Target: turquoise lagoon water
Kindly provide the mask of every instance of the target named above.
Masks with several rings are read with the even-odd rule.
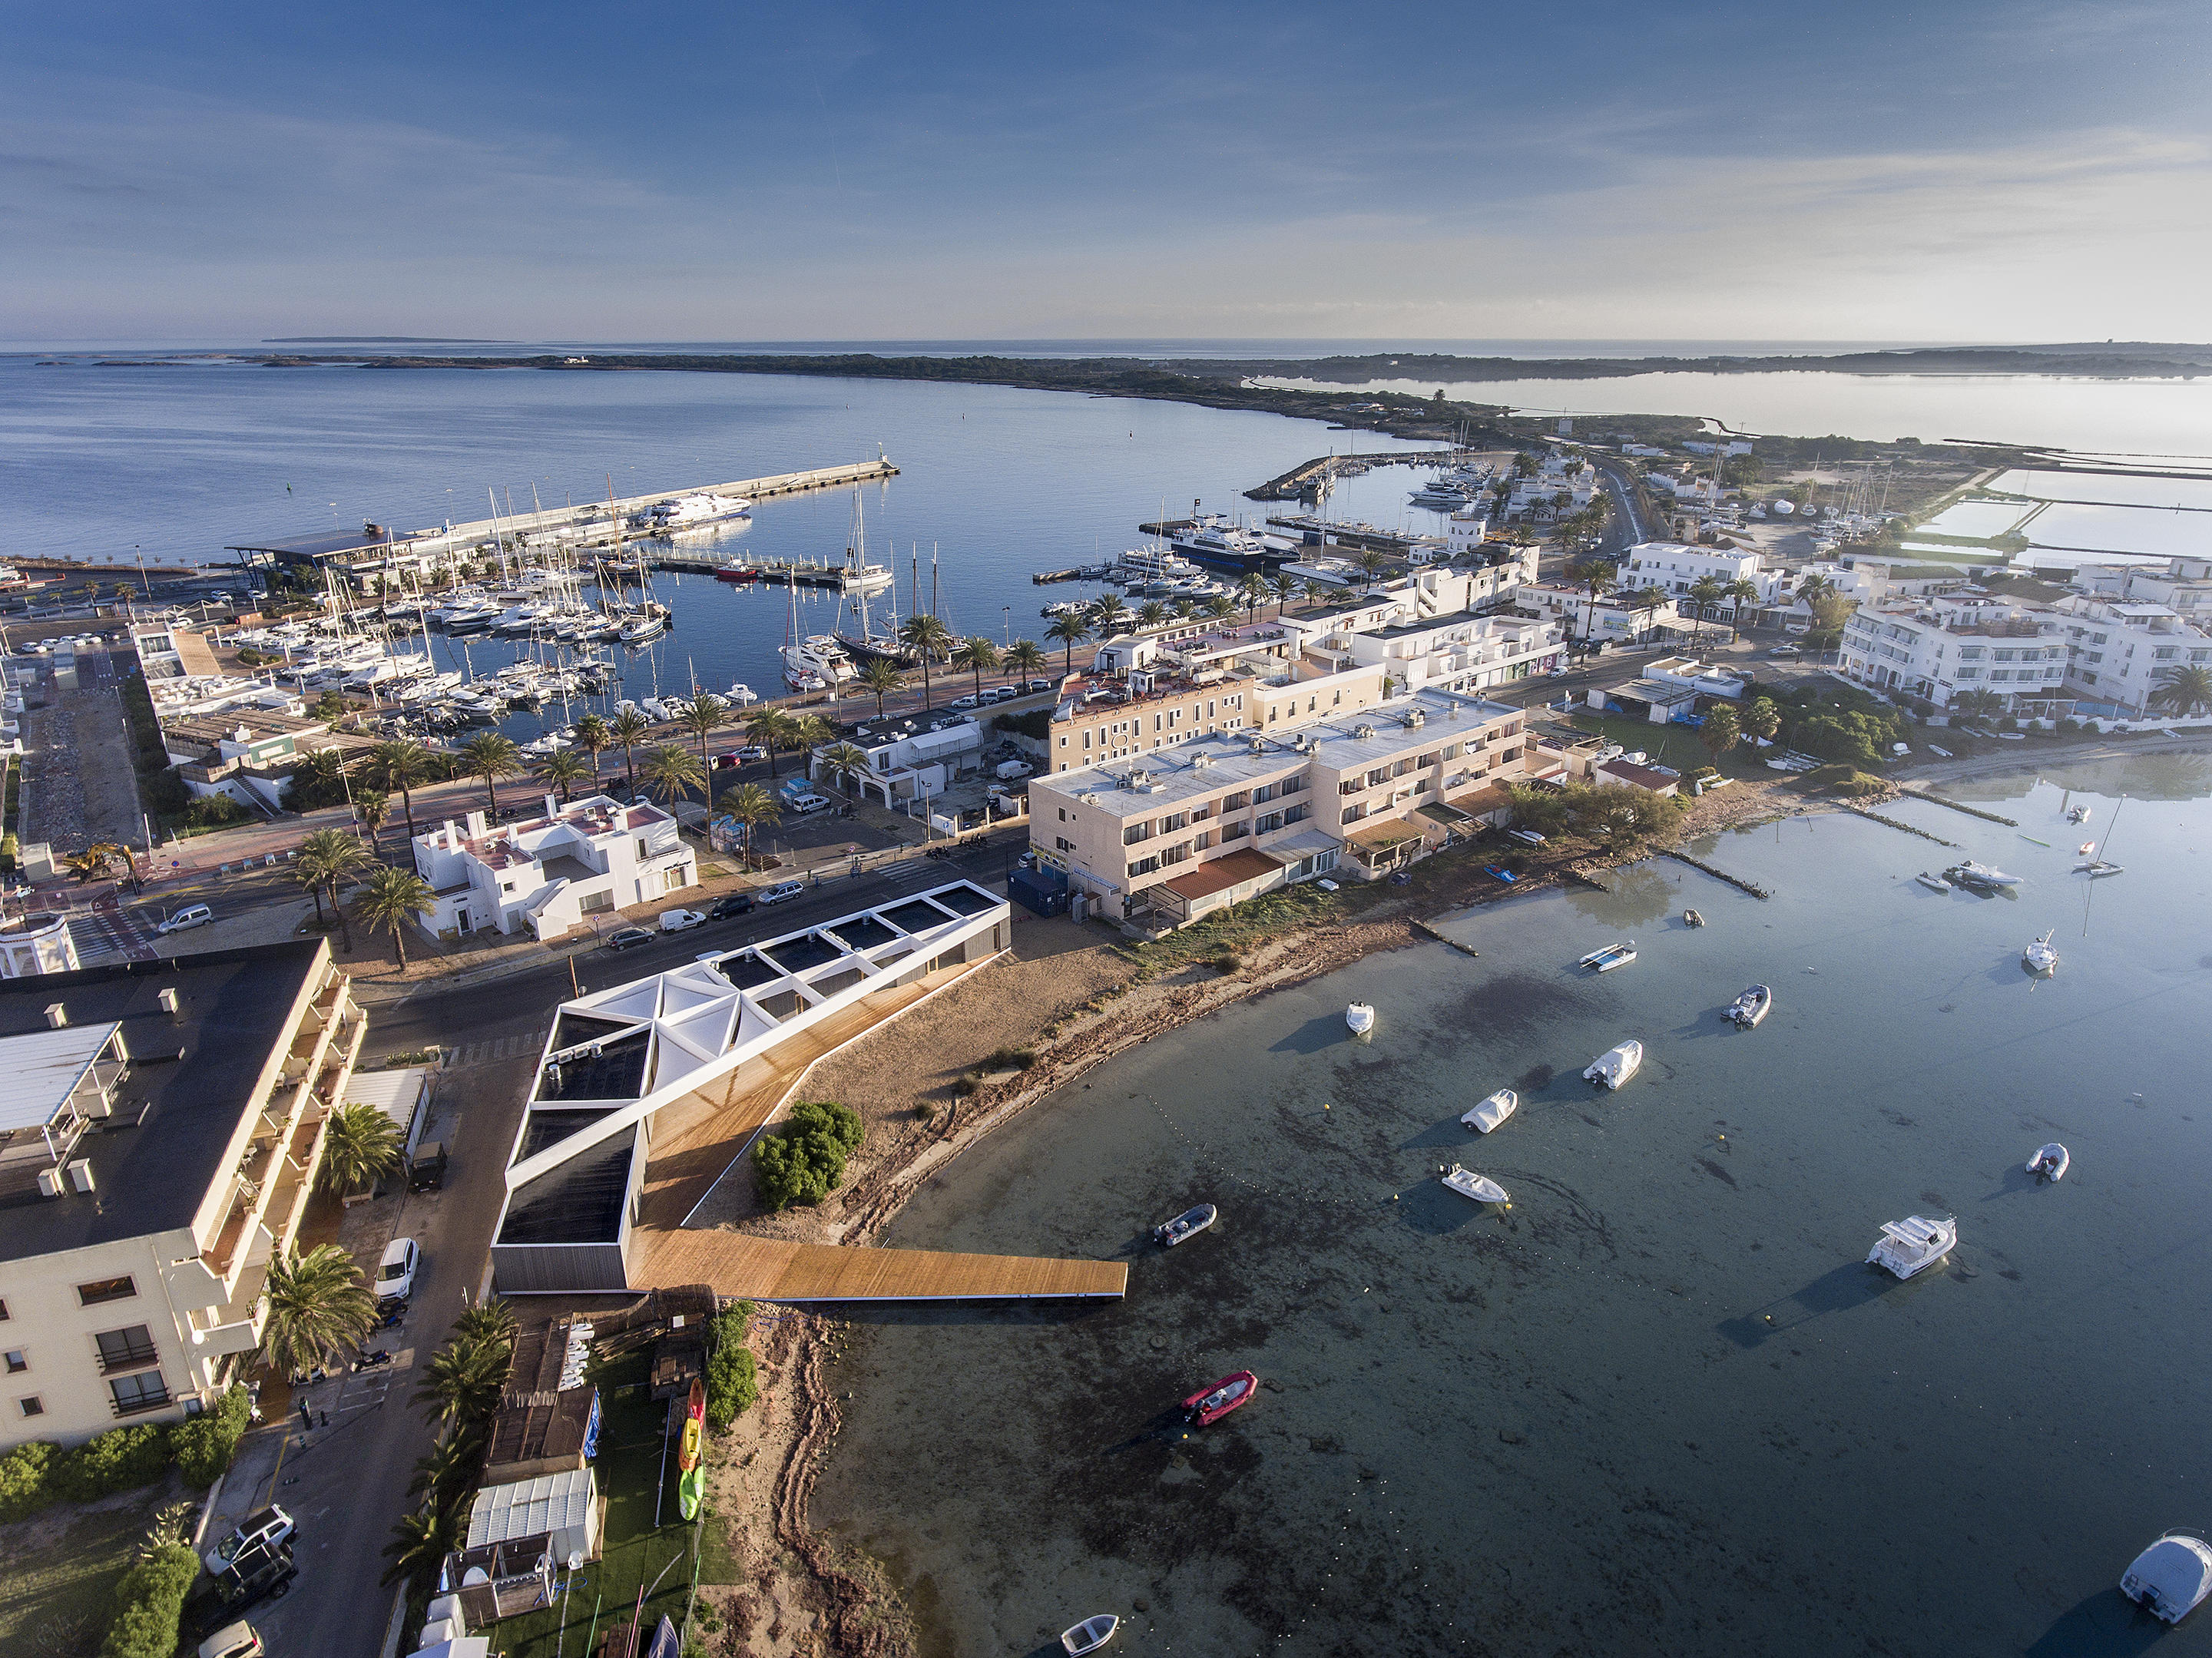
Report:
[[[1126,1258],[1127,1300],[1083,1311],[924,1310],[866,1318],[847,1370],[854,1397],[815,1513],[884,1560],[911,1597],[929,1654],[1040,1653],[1081,1615],[1119,1611],[1124,1649],[1160,1653],[2136,1652],[2154,1633],[2112,1587],[2132,1554],[2168,1526],[2212,1524],[2206,1422],[2212,1101],[2199,1054],[2212,1019],[2212,762],[2184,756],[1984,783],[1972,792],[2019,830],[1917,803],[1893,809],[1955,849],[1845,815],[1796,819],[1715,838],[1704,856],[1775,891],[1765,903],[1668,860],[1620,872],[1614,892],[1538,893],[1442,922],[1477,958],[1437,944],[1393,953],[1236,1007],[1105,1065],[933,1181],[890,1230],[890,1243]],[[1881,1223],[1917,1212],[1957,1214],[1962,1238],[1946,1270],[1898,1284],[1862,1264]],[[1268,1389],[1217,1429],[1186,1438],[1171,1407],[1201,1382],[1249,1365]],[[2027,878],[2014,896],[1929,893],[1910,877],[1971,853]],[[1579,1069],[1626,1035],[1646,1042],[1644,1071],[1617,1095],[1593,1094]],[[1202,1198],[1223,1206],[1220,1226],[1173,1253],[1143,1242],[1147,1227]],[[1433,1177],[1456,1159],[1506,1185],[1510,1212],[1477,1211]],[[2125,876],[2092,885],[2069,872],[2073,843],[2108,827]],[[1519,1114],[1485,1140],[1458,1127],[1458,1113],[1498,1085],[1521,1090]],[[1777,1011],[1755,1033],[1728,1027],[1718,1011],[1752,981],[1775,986]],[[1576,975],[1577,956],[1629,935],[1642,959],[1600,980]],[[2021,1164],[2052,1138],[2074,1152],[2064,1183],[2038,1189]],[[2048,928],[2063,957],[2054,979],[2029,979],[2018,952]],[[1379,1009],[1372,1040],[1349,1038],[1341,1010],[1356,997]],[[2063,823],[2064,786],[2094,809],[2087,831]]]

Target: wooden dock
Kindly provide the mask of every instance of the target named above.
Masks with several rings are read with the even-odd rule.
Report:
[[[1267,482],[1244,492],[1246,498],[1256,501],[1297,500],[1319,494],[1340,469],[1355,465],[1361,472],[1376,467],[1404,465],[1441,465],[1465,459],[1469,452],[1449,449],[1441,451],[1330,455],[1312,459]]]
[[[712,1088],[688,1096],[656,1114],[630,1260],[629,1282],[639,1290],[707,1283],[721,1296],[780,1302],[1121,1297],[1126,1291],[1127,1266],[1120,1263],[789,1243],[723,1228],[686,1224],[820,1060],[991,963],[949,967],[908,985],[878,992],[778,1045],[773,1054],[746,1063]]]

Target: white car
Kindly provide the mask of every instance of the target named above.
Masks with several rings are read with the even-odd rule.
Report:
[[[708,918],[705,914],[693,910],[677,908],[663,913],[659,920],[662,932],[672,933],[691,929],[705,923]]]
[[[805,890],[804,884],[795,881],[786,881],[763,890],[757,895],[757,903],[763,905],[774,904],[799,896]]]
[[[811,793],[797,795],[788,801],[787,809],[792,815],[800,817],[815,815],[830,809],[833,804],[828,798]]]
[[[380,1260],[374,1291],[378,1301],[404,1300],[410,1297],[416,1277],[421,1264],[421,1253],[414,1239],[398,1236],[388,1244]]]
[[[157,933],[164,936],[211,923],[215,919],[211,908],[204,904],[192,904],[181,908],[160,924],[156,929]]]

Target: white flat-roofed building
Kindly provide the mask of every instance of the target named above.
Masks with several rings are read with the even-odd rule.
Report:
[[[367,1026],[325,941],[296,941],[13,980],[0,984],[0,1449],[34,1438],[74,1444],[121,1423],[182,1420],[244,1376],[265,1327],[268,1265],[295,1244],[319,1164],[331,1102],[343,1096]]]
[[[539,939],[553,939],[623,907],[650,902],[697,883],[696,856],[681,838],[675,817],[650,803],[623,805],[603,795],[562,804],[549,794],[538,817],[490,829],[483,812],[470,812],[465,829],[452,820],[414,836],[416,872],[434,889],[437,902],[421,924],[435,937],[490,929],[507,935],[528,929]]]
[[[2186,667],[2212,669],[2212,637],[2171,604],[2144,598],[2069,595],[2055,604],[2070,647],[2066,684],[2075,697],[2109,708],[2124,717],[2140,717],[2153,711],[2150,698],[2172,671]]]
[[[1307,639],[1308,656],[1341,665],[1381,665],[1392,694],[1426,689],[1470,693],[1548,671],[1565,659],[1565,623],[1506,616],[1460,616],[1408,620],[1355,632],[1331,633]]]
[[[1789,582],[1787,572],[1765,567],[1763,555],[1755,550],[1727,549],[1670,542],[1646,542],[1631,547],[1619,570],[1618,585],[1623,592],[1656,586],[1678,598],[1686,597],[1699,581],[1710,580],[1723,586],[1745,580],[1758,590],[1755,603],[1768,604]]]
[[[2009,713],[2033,717],[2056,717],[2069,711],[2065,685],[2069,647],[2057,617],[2051,610],[1977,594],[1954,594],[1927,598],[1917,604],[1863,608],[1850,617],[1843,631],[1839,658],[1844,677],[1875,689],[1917,696],[1947,708],[1960,694],[1978,689],[1998,695]]]

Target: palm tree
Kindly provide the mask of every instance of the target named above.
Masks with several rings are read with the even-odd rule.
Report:
[[[1256,610],[1267,594],[1268,588],[1266,578],[1257,571],[1248,571],[1237,584],[1237,590],[1248,611],[1248,621],[1256,619]]]
[[[596,714],[587,714],[577,720],[574,728],[574,744],[588,756],[594,789],[598,786],[599,757],[606,749],[614,746],[616,739],[606,720]]]
[[[707,771],[689,750],[674,744],[663,744],[647,752],[641,768],[649,792],[670,807],[687,795],[690,787],[703,784]]]
[[[1300,583],[1298,580],[1279,569],[1268,578],[1268,586],[1275,599],[1278,618],[1281,616],[1285,606],[1299,590]]]
[[[393,1561],[380,1581],[387,1586],[404,1578],[429,1574],[463,1543],[466,1535],[461,1507],[457,1503],[445,1508],[434,1504],[398,1520],[392,1527],[393,1540],[381,1551]]]
[[[597,770],[571,747],[563,747],[543,756],[534,768],[533,775],[549,787],[558,789],[562,804],[568,805],[573,786],[588,778],[595,778]]]
[[[850,742],[840,742],[820,751],[817,756],[823,774],[838,783],[848,794],[858,796],[854,783],[855,779],[872,774],[872,768],[867,750]]]
[[[689,706],[679,718],[679,724],[696,737],[699,744],[699,756],[703,774],[711,766],[708,747],[708,738],[726,723],[732,707],[720,695],[702,690],[695,694]]]
[[[1072,672],[1072,653],[1073,645],[1091,638],[1092,629],[1089,619],[1082,615],[1070,613],[1054,617],[1045,630],[1048,638],[1063,645],[1063,678]]]
[[[376,1325],[375,1303],[349,1253],[335,1243],[320,1245],[303,1254],[276,1257],[269,1265],[264,1289],[268,1311],[258,1351],[262,1359],[283,1376],[328,1366],[343,1345],[359,1343]]]
[[[1672,607],[1673,601],[1662,587],[1653,586],[1638,588],[1629,598],[1627,602],[1633,608],[1644,613],[1644,627],[1638,631],[1647,638],[1653,612]]]
[[[795,741],[797,723],[790,714],[778,708],[764,707],[755,713],[746,726],[744,734],[749,744],[763,748],[768,755],[771,778],[775,776],[776,753],[779,747]]]
[[[1206,602],[1204,608],[1209,616],[1218,620],[1231,616],[1237,606],[1236,600],[1224,592],[1211,596]]]
[[[373,847],[389,814],[389,795],[381,789],[365,788],[355,795],[354,807],[356,817],[366,831],[368,845]]]
[[[1316,579],[1307,579],[1302,585],[1304,597],[1310,604],[1328,603],[1335,597],[1337,589],[1330,584]]]
[[[1986,720],[1996,717],[2003,709],[2005,700],[1996,693],[1978,687],[1960,692],[1952,698],[1950,707],[1954,714],[1972,720]]]
[[[1761,696],[1753,699],[1740,717],[1740,723],[1743,731],[1752,738],[1771,741],[1780,730],[1782,720],[1779,708],[1771,698]]]
[[[902,689],[904,682],[896,665],[888,658],[879,656],[872,658],[864,664],[856,677],[856,683],[874,695],[878,706],[878,718],[884,718],[885,697]]]
[[[1595,559],[1567,565],[1562,572],[1571,584],[1587,587],[1589,595],[1586,615],[1584,637],[1586,641],[1590,637],[1594,623],[1595,605],[1598,598],[1615,586],[1616,574],[1613,566],[1605,561]]]
[[[1172,609],[1172,613],[1176,620],[1185,623],[1190,620],[1197,614],[1197,604],[1191,598],[1185,596],[1177,598]]]
[[[2148,700],[2150,705],[2174,717],[2185,718],[2212,709],[2212,670],[2196,665],[2182,665],[2161,670]]]
[[[403,970],[406,964],[404,941],[404,928],[416,916],[430,914],[435,908],[435,893],[414,871],[388,865],[379,868],[364,884],[356,901],[356,912],[370,927],[391,933],[397,963]]]
[[[400,1166],[403,1157],[402,1138],[397,1125],[380,1108],[366,1102],[341,1106],[328,1115],[324,1130],[324,1149],[317,1181],[319,1190],[343,1198]]]
[[[1362,574],[1363,592],[1370,588],[1376,575],[1384,567],[1385,561],[1381,554],[1370,548],[1361,551],[1355,562]]]
[[[431,1508],[442,1510],[453,1508],[459,1499],[475,1485],[483,1468],[484,1445],[480,1436],[456,1430],[439,1438],[429,1455],[416,1461],[407,1494],[424,1498]]]
[[[1717,762],[1736,745],[1741,738],[1741,729],[1735,709],[1724,703],[1709,708],[1699,730],[1699,740]]]
[[[633,753],[634,746],[642,742],[651,731],[651,722],[635,708],[621,708],[606,726],[612,744],[620,747],[624,756],[628,793],[634,796],[636,786]]]
[[[292,878],[315,895],[318,927],[323,921],[322,897],[325,892],[339,913],[343,947],[349,955],[351,950],[349,927],[339,902],[338,886],[345,878],[374,859],[356,838],[338,829],[321,829],[305,836],[297,848],[292,865]]]
[[[411,815],[411,787],[430,780],[433,757],[421,744],[408,738],[382,742],[371,750],[362,768],[362,775],[386,791],[397,790],[402,796],[403,810],[410,841],[416,830]]]
[[[1025,637],[1016,639],[1005,653],[1004,663],[1009,672],[1027,677],[1038,675],[1048,665],[1045,653],[1036,642]]]
[[[511,1348],[519,1333],[520,1321],[508,1302],[495,1296],[465,1309],[453,1323],[452,1333],[453,1339],[505,1345]]]
[[[1159,626],[1167,619],[1169,613],[1167,606],[1158,599],[1150,599],[1139,607],[1136,612],[1136,619],[1140,627],[1153,628]]]
[[[1735,641],[1742,609],[1747,604],[1756,604],[1760,597],[1758,586],[1747,579],[1740,578],[1724,585],[1723,594],[1733,602],[1730,617],[1731,644]]]
[[[755,828],[761,823],[773,824],[780,821],[782,808],[775,794],[757,782],[750,782],[725,795],[722,804],[723,811],[743,827],[745,835],[745,849],[749,859],[753,850]]]
[[[998,669],[1000,659],[998,647],[986,637],[972,636],[962,641],[952,659],[952,666],[972,670],[975,678],[975,697],[979,704],[981,699],[981,678],[984,671]]]
[[[345,790],[343,752],[334,745],[314,750],[300,760],[291,780],[288,799],[297,802],[301,809],[312,810],[328,805],[344,797]]]
[[[464,746],[459,756],[463,773],[485,781],[490,809],[495,818],[497,813],[496,781],[521,774],[525,768],[520,750],[511,738],[498,732],[483,732],[471,738]]]
[[[931,674],[933,663],[949,655],[954,639],[948,628],[935,616],[924,613],[910,616],[899,629],[900,638],[913,650],[922,671],[925,684],[925,714],[928,711],[931,700]]]
[[[512,1368],[512,1344],[456,1339],[441,1348],[423,1366],[423,1379],[414,1394],[414,1403],[432,1406],[432,1418],[447,1427],[466,1427],[483,1421],[497,1406]]]
[[[1120,595],[1109,592],[1102,595],[1092,602],[1090,611],[1090,619],[1096,632],[1101,638],[1109,638],[1127,622],[1127,608]]]

